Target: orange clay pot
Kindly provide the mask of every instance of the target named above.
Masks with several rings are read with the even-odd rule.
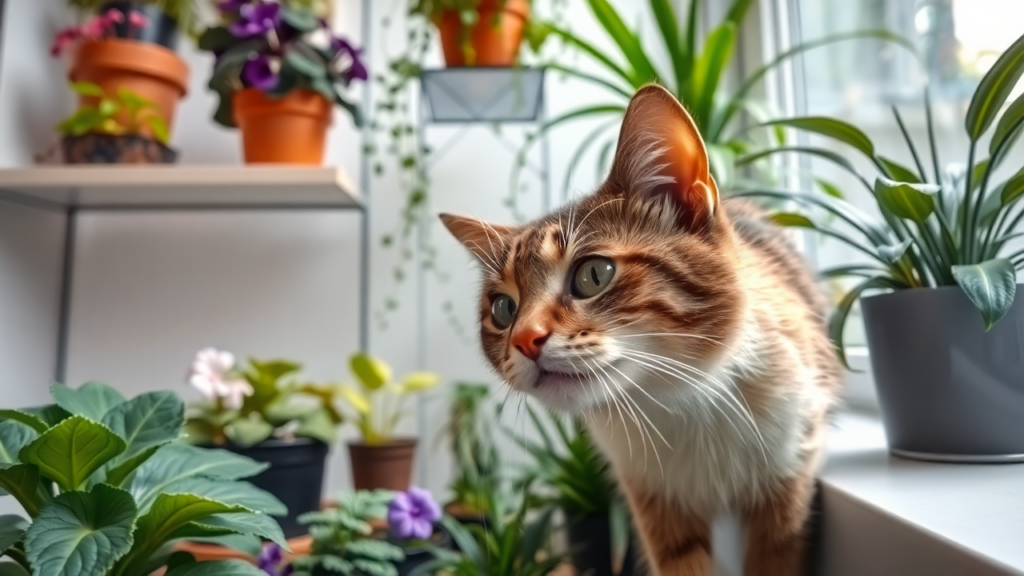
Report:
[[[215,544],[189,541],[185,540],[174,544],[174,550],[189,552],[199,561],[233,560],[234,559],[241,560],[251,563],[255,563],[256,559],[242,552]],[[291,552],[285,552],[285,560],[290,560],[295,557],[309,555],[312,545],[312,537],[307,535],[289,539],[286,541]]]
[[[169,128],[173,126],[173,121],[178,101],[186,94],[189,71],[187,64],[173,51],[155,44],[126,39],[107,38],[81,43],[73,57],[69,74],[70,81],[92,82],[99,85],[108,96],[115,97],[119,88],[125,88],[153,102]],[[96,105],[99,98],[80,96],[80,105]],[[128,112],[123,112],[116,119],[123,124],[128,122]],[[146,125],[139,130],[143,135],[153,136]]]
[[[530,3],[526,0],[506,0],[502,6],[501,0],[483,0],[478,7],[479,16],[474,28],[464,28],[457,12],[447,11],[433,22],[439,29],[445,61],[448,67],[477,66],[489,66],[508,67],[513,65],[516,61],[523,37],[525,25],[530,15]],[[466,44],[463,35],[468,35]]]
[[[304,89],[294,90],[275,100],[255,88],[246,88],[234,94],[232,103],[234,120],[242,133],[244,159],[248,163],[278,163],[316,165],[322,164],[327,130],[332,121],[333,105],[319,93]]]

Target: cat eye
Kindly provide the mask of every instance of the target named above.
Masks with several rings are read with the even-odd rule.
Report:
[[[514,320],[517,309],[516,304],[510,296],[502,294],[493,299],[491,310],[493,322],[497,328],[504,329],[510,326]]]
[[[576,269],[573,275],[571,286],[571,292],[574,297],[585,299],[593,297],[604,291],[615,275],[615,265],[610,259],[602,257],[594,257],[583,261]]]

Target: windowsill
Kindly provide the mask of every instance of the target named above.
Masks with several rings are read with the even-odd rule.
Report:
[[[821,476],[822,510],[817,573],[823,576],[876,576],[1024,574],[1024,465],[962,465],[919,462],[889,457],[881,424],[876,415],[842,413],[830,431],[828,460]]]

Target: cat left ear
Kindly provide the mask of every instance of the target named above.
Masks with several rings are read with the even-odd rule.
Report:
[[[494,263],[501,254],[501,249],[512,230],[506,226],[491,224],[478,219],[443,213],[439,215],[442,222],[453,236],[481,261],[490,264]]]
[[[688,229],[700,229],[710,224],[719,208],[719,198],[716,185],[710,173],[708,154],[696,124],[685,109],[668,90],[658,85],[649,85],[642,88],[634,95],[625,114],[609,179],[614,188],[627,195],[641,195],[644,199],[667,198],[677,206],[680,225]]]

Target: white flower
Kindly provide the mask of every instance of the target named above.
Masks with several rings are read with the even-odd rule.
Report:
[[[208,347],[199,351],[191,365],[188,376],[188,382],[209,400],[220,398],[225,408],[233,410],[238,409],[242,406],[243,398],[253,394],[253,388],[247,381],[232,372],[236,360],[232,353]]]

